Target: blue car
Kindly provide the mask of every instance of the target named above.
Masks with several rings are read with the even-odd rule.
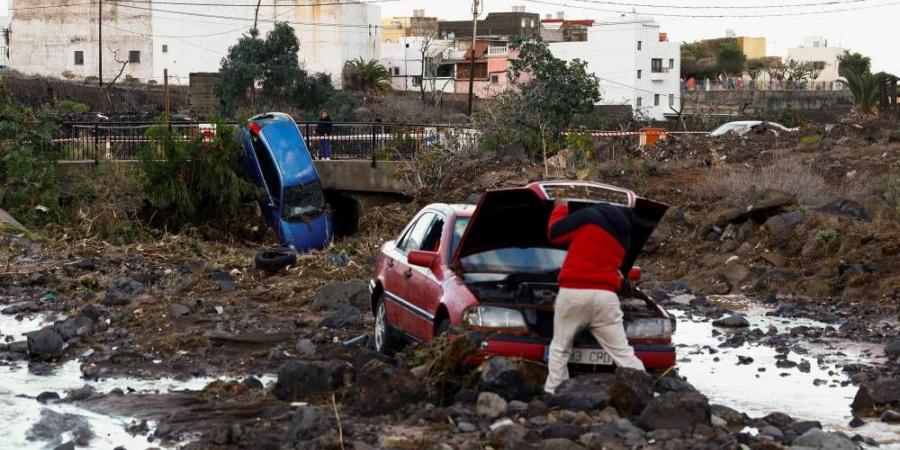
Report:
[[[285,246],[300,252],[324,248],[331,242],[333,234],[331,219],[327,213],[325,197],[317,172],[306,144],[294,120],[285,113],[267,113],[250,118],[246,127],[242,127],[238,136],[244,151],[242,162],[246,172],[253,182],[266,193],[261,203],[262,211],[268,225],[275,230],[279,240]]]

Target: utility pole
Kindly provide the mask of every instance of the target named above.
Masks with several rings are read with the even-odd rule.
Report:
[[[98,0],[98,74],[99,86],[103,87],[103,72],[102,49],[102,0]]]
[[[168,69],[164,67],[164,85],[165,121],[170,124],[170,99],[168,77]]]
[[[474,85],[474,76],[476,53],[477,23],[481,5],[480,0],[473,0],[472,12],[473,14],[473,29],[472,33],[471,56],[469,80],[469,90],[467,112],[467,116],[471,118],[473,111]]]

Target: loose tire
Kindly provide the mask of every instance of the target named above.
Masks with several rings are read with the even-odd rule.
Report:
[[[401,343],[388,321],[384,301],[383,293],[377,303],[375,311],[374,340],[375,350],[382,354],[390,356],[394,354],[400,347]]]
[[[257,253],[254,258],[254,262],[257,269],[272,273],[276,273],[282,269],[296,264],[297,258],[296,252],[287,248],[278,248]]]

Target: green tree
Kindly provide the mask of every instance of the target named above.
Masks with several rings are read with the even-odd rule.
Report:
[[[853,96],[857,111],[863,115],[875,114],[879,93],[877,77],[870,72],[858,73],[854,70],[848,70],[845,76],[847,81],[839,80],[846,85],[847,85]]]
[[[375,60],[365,60],[361,57],[346,62],[342,72],[342,83],[345,89],[355,91],[365,91],[372,92],[390,90],[391,75],[387,68]]]
[[[721,71],[729,75],[738,75],[742,74],[745,68],[746,61],[746,57],[740,48],[735,44],[729,44],[731,43],[720,46],[716,55],[716,59],[718,67]]]
[[[755,58],[747,60],[746,69],[747,73],[751,80],[756,81],[762,73],[768,66],[768,60],[765,58]]]
[[[857,52],[846,51],[838,58],[839,62],[838,71],[840,76],[846,78],[850,72],[861,74],[869,73],[871,70],[871,58],[865,56]]]

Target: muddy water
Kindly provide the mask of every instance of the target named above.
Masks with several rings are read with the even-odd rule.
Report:
[[[844,364],[879,362],[863,352],[869,351],[873,356],[883,354],[879,346],[839,340],[823,340],[813,343],[800,341],[801,347],[808,350],[809,354],[788,353],[788,359],[798,363],[805,359],[811,363],[810,371],[806,374],[795,368],[783,369],[775,367],[777,351],[771,347],[750,342],[738,348],[718,348],[719,338],[713,336],[712,321],[703,318],[686,319],[684,312],[674,311],[679,317],[678,327],[674,337],[680,357],[677,370],[692,384],[715,403],[723,404],[754,417],[761,417],[773,411],[783,412],[797,419],[820,421],[826,429],[871,437],[883,445],[879,448],[900,449],[900,426],[883,424],[874,419],[861,428],[853,429],[848,426],[851,416],[850,406],[857,389],[841,369]],[[752,328],[768,329],[770,325],[776,327],[780,333],[801,325],[823,329],[827,324],[806,319],[789,319],[765,316],[766,310],[747,302],[734,303],[732,299],[722,299],[730,302],[728,306],[746,314]],[[749,365],[738,365],[738,355],[754,359]],[[728,330],[720,329],[725,337],[729,334]]]
[[[149,446],[159,447],[158,443],[148,444],[147,434],[131,436],[125,429],[132,421],[129,417],[100,415],[71,404],[41,404],[34,399],[37,395],[46,391],[56,392],[63,398],[66,390],[79,388],[89,383],[100,393],[106,393],[117,388],[127,392],[131,389],[137,392],[165,392],[179,390],[199,390],[215,379],[209,378],[196,378],[185,381],[170,379],[154,379],[116,378],[87,382],[81,378],[80,361],[69,361],[61,365],[49,375],[41,376],[29,372],[26,362],[0,363],[0,424],[0,447],[21,450],[51,448],[72,438],[68,434],[58,441],[32,441],[27,439],[28,432],[35,423],[39,421],[43,408],[62,414],[70,414],[82,417],[87,420],[95,436],[90,442],[90,448],[111,449],[120,445],[126,448],[145,448]],[[0,333],[23,339],[23,334],[45,326],[48,322],[45,317],[37,316],[20,321],[10,316],[0,314]],[[155,424],[149,424],[151,433]]]

